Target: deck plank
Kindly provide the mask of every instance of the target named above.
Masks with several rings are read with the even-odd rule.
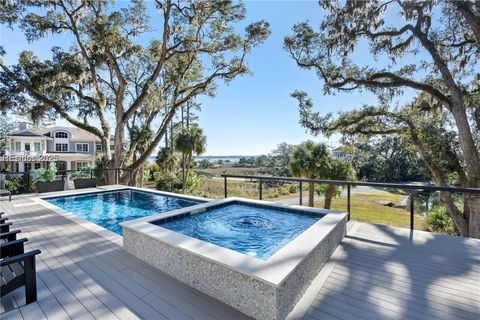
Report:
[[[154,319],[248,319],[243,314],[183,284],[125,252],[120,245],[49,209],[36,205],[27,197],[23,196],[10,202],[0,201],[0,210],[5,211],[15,227],[22,229],[22,236],[29,238],[27,249],[42,249],[42,254],[37,257],[37,272],[38,301],[25,306],[24,290],[20,289],[2,298],[0,306],[0,318],[5,319]],[[349,233],[297,306],[289,320],[352,319],[458,319],[467,320],[480,319],[480,240],[438,235],[429,233],[362,223],[352,223]]]

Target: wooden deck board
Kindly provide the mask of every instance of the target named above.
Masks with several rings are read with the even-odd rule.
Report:
[[[43,253],[37,257],[37,272],[38,302],[25,306],[24,290],[20,289],[2,298],[0,313],[2,319],[171,319],[248,319],[243,314],[183,284],[128,254],[117,244],[51,210],[31,203],[29,197],[21,197],[10,202],[0,201],[0,210],[5,211],[15,227],[22,229],[22,237],[28,237],[27,249],[39,248]],[[436,235],[424,232],[359,223],[354,223],[345,239],[291,314],[288,320],[351,319],[480,319],[480,240]]]

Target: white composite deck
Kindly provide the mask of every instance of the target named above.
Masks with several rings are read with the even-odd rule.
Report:
[[[124,252],[119,242],[111,241],[83,226],[49,209],[32,202],[28,197],[22,197],[9,201],[0,201],[0,211],[4,211],[16,228],[22,229],[22,236],[29,238],[28,247],[41,249],[42,254],[37,257],[37,270],[38,302],[25,305],[23,288],[3,297],[0,306],[0,319],[124,319],[242,319],[246,317],[233,309],[199,292],[184,285]],[[480,319],[480,240],[435,235],[424,232],[358,223],[351,223],[349,233],[290,315],[290,319]]]

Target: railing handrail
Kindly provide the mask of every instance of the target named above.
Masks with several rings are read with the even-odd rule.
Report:
[[[409,195],[410,229],[414,230],[414,197],[417,190],[434,192],[439,191],[457,193],[471,193],[480,194],[480,188],[470,188],[446,186],[424,185],[405,184],[395,183],[383,183],[358,181],[336,180],[315,179],[288,177],[272,176],[250,175],[228,174],[224,174],[220,175],[224,178],[224,193],[225,199],[228,195],[227,178],[240,178],[245,179],[258,180],[259,186],[259,199],[263,200],[263,181],[270,181],[297,182],[300,184],[299,193],[299,204],[302,205],[303,194],[302,193],[302,183],[325,184],[342,185],[347,187],[347,219],[350,220],[351,210],[351,186],[366,186],[388,188],[393,188],[409,190]]]
[[[248,175],[226,174],[222,174],[222,178],[239,178],[259,180],[281,181],[290,182],[302,182],[320,184],[326,184],[358,186],[366,186],[390,188],[413,190],[443,191],[457,193],[461,192],[470,193],[480,193],[480,188],[473,188],[457,187],[447,186],[425,185],[404,184],[398,183],[367,182],[363,181],[332,180],[300,178],[290,177],[270,176]]]

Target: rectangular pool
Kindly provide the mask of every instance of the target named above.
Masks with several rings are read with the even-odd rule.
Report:
[[[50,203],[113,232],[122,235],[123,231],[120,223],[130,220],[199,204],[201,201],[186,198],[130,189],[120,189],[122,190],[96,192],[77,195],[70,195],[54,197],[47,197],[42,199]]]
[[[284,319],[296,304],[345,235],[346,229],[346,214],[342,212],[238,198],[229,198],[211,201],[189,208],[185,208],[137,219],[122,223],[124,229],[123,244],[125,250],[133,255],[186,284],[256,319]]]

